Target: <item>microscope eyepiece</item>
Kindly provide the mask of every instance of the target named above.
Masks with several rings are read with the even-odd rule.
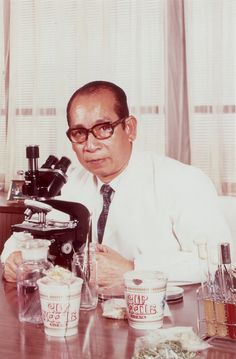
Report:
[[[57,163],[55,166],[55,169],[60,169],[63,173],[67,173],[66,172],[68,168],[71,163],[71,161],[66,157],[62,157]]]
[[[30,145],[26,147],[26,158],[31,159],[38,159],[39,157],[39,146],[37,145]]]
[[[42,168],[51,169],[53,165],[54,166],[58,161],[58,158],[56,156],[52,155],[50,155],[45,162],[41,167]]]
[[[67,157],[62,157],[55,166],[54,169],[55,170],[59,170],[59,172],[56,172],[54,177],[48,188],[48,193],[49,197],[53,197],[59,195],[61,189],[64,184],[66,183],[67,179],[66,172],[71,162]]]
[[[62,187],[67,181],[66,172],[71,162],[67,157],[61,157],[60,161],[56,156],[50,155],[42,166],[38,168],[39,149],[39,145],[31,145],[26,147],[26,156],[28,160],[28,170],[25,174],[25,182],[22,188],[23,193],[29,196],[36,198],[44,197],[45,198],[50,198],[59,195]]]
[[[26,147],[26,157],[28,160],[28,169],[33,173],[34,173],[38,170],[38,166],[39,150],[39,146],[37,145],[31,145]]]

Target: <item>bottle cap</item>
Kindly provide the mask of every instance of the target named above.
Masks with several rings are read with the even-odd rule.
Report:
[[[231,264],[231,260],[230,247],[230,243],[226,243],[228,242],[219,244],[219,260],[220,264]]]

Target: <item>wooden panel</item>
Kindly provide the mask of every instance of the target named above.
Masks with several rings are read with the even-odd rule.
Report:
[[[5,242],[10,236],[12,232],[11,229],[11,225],[23,222],[24,216],[23,214],[9,213],[0,213],[0,253],[2,252],[3,246]]]

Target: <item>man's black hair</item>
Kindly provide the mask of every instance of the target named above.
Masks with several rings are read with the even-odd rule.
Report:
[[[67,117],[68,125],[70,122],[70,110],[74,99],[78,96],[83,95],[87,95],[100,92],[100,90],[109,90],[114,96],[116,101],[115,106],[115,111],[119,118],[125,118],[129,116],[129,111],[127,101],[127,97],[125,93],[122,88],[115,84],[107,81],[95,81],[87,83],[74,92],[69,101],[67,107]]]

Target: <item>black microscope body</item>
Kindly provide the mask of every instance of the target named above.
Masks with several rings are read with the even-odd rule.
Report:
[[[66,268],[71,269],[71,264],[73,253],[78,251],[83,247],[85,243],[91,239],[90,213],[86,207],[79,203],[60,200],[53,198],[60,195],[62,186],[67,182],[67,177],[66,172],[71,162],[68,158],[63,157],[59,160],[54,156],[50,155],[44,164],[38,169],[39,146],[34,145],[26,147],[26,156],[28,159],[28,169],[25,173],[25,181],[22,187],[22,193],[28,198],[24,201],[26,208],[25,213],[25,220],[20,224],[13,225],[11,229],[15,232],[27,232],[32,234],[34,238],[46,239],[52,241],[49,250],[48,259],[55,265],[59,265]],[[54,209],[65,213],[69,216],[69,220],[63,221],[47,218],[48,213]]]

